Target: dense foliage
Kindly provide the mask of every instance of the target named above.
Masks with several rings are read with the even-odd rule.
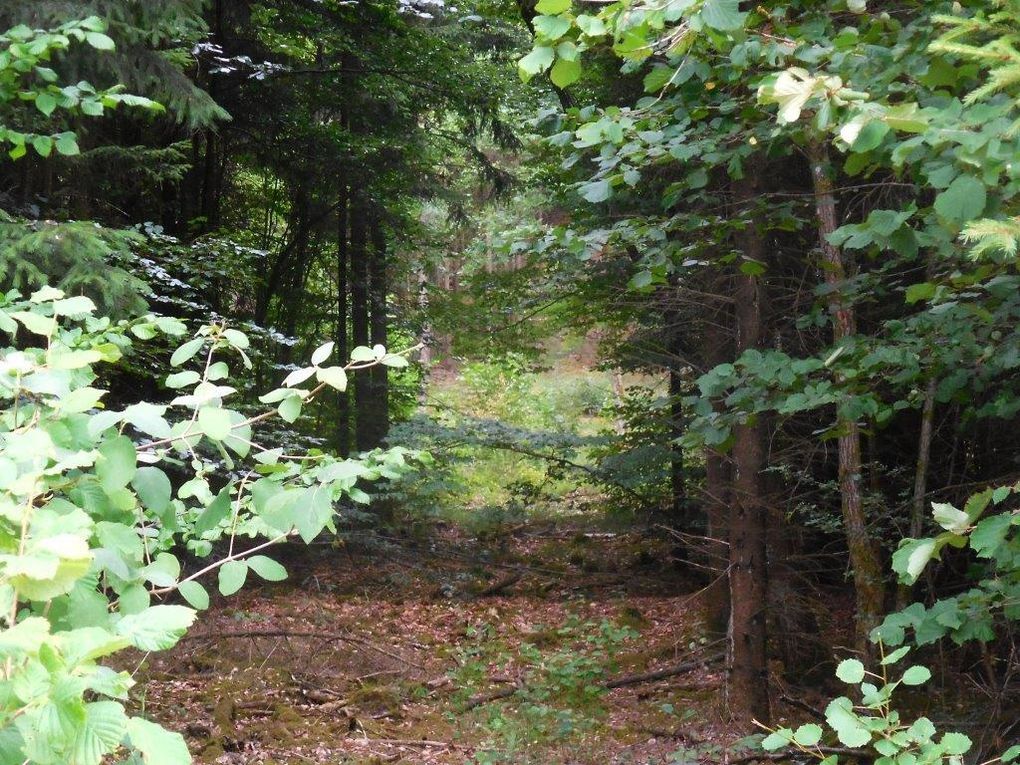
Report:
[[[1020,4],[1011,0],[869,3],[864,0],[530,2],[447,5],[437,0],[216,0],[43,2],[0,4],[0,189],[0,329],[10,340],[0,352],[0,613],[4,613],[0,762],[94,763],[122,754],[147,763],[187,762],[184,741],[134,712],[130,675],[97,661],[127,648],[162,650],[175,645],[210,598],[200,579],[215,575],[222,596],[239,591],[251,572],[270,581],[286,575],[266,551],[296,535],[308,544],[342,520],[410,527],[446,514],[483,537],[548,512],[566,494],[572,512],[656,528],[678,540],[677,559],[705,574],[705,631],[727,637],[727,708],[736,721],[768,727],[765,748],[827,760],[849,753],[899,765],[1017,756],[1015,683],[1020,554],[1016,532],[1020,442],[1020,208]],[[945,673],[954,671],[997,701],[979,741],[915,713],[896,690],[938,681],[948,710],[973,702]],[[773,691],[828,663],[853,691],[830,702],[818,724],[770,727],[784,695]],[[541,368],[569,340],[591,374],[566,422],[552,400],[572,383]],[[833,657],[834,609],[853,612],[844,640],[856,655]],[[566,654],[556,659],[591,680],[605,669]],[[434,382],[456,374],[468,396],[443,397]],[[413,480],[376,487],[426,463]]]

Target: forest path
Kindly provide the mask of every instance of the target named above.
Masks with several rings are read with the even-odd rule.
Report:
[[[669,563],[669,542],[640,534],[615,535],[549,525],[515,528],[496,551],[452,527],[440,528],[431,539],[415,540],[353,535],[344,546],[286,550],[290,578],[285,583],[250,586],[237,595],[216,601],[187,639],[172,652],[153,656],[141,671],[147,675],[145,713],[184,733],[199,763],[579,763],[675,763],[708,756],[734,738],[720,721],[721,679],[718,645],[706,644],[700,614],[699,585]],[[683,671],[658,681],[636,677],[648,672],[677,670]],[[608,680],[623,678],[623,687],[603,688]]]

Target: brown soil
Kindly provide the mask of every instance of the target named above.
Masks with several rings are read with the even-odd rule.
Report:
[[[467,710],[469,698],[520,683],[527,669],[517,656],[523,642],[552,651],[569,619],[629,626],[640,634],[621,643],[607,678],[658,669],[720,650],[703,646],[699,583],[679,574],[668,558],[668,543],[631,535],[579,535],[576,531],[520,529],[498,559],[448,529],[429,542],[366,536],[361,543],[283,550],[290,574],[289,582],[248,588],[238,595],[217,601],[175,651],[151,657],[141,670],[145,714],[185,734],[199,763],[542,763],[673,763],[708,757],[739,738],[723,721],[720,664],[702,664],[683,675],[611,689],[575,715],[584,728],[530,742],[504,727],[526,704],[521,693]],[[469,649],[500,657],[469,683],[457,669]],[[516,569],[523,575],[496,596],[475,596]],[[568,708],[553,696],[546,702],[551,709]]]

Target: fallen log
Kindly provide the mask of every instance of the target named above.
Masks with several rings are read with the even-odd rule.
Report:
[[[521,580],[522,576],[521,572],[512,572],[481,590],[477,594],[478,597],[482,597],[493,596],[499,594],[504,590],[512,586]]]

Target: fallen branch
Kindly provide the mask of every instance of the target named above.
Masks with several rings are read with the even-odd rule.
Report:
[[[727,765],[737,765],[757,761],[765,761],[778,762],[800,758],[815,759],[812,755],[816,753],[831,755],[838,755],[857,758],[857,759],[874,758],[874,754],[862,750],[839,747],[814,746],[809,753],[794,749],[776,752],[767,752],[761,751],[736,758],[730,758],[726,760]]]
[[[724,654],[720,653],[707,657],[691,660],[655,671],[619,676],[608,680],[598,685],[601,689],[605,690],[659,680],[686,673],[693,669],[717,662],[724,658]],[[473,696],[466,703],[464,711],[469,711],[487,703],[511,697],[523,687],[518,684],[513,686]]]
[[[601,687],[610,689],[659,680],[685,673],[693,669],[722,660],[725,655],[720,653],[712,656],[689,661],[659,670],[622,676],[605,682]]]
[[[483,597],[496,595],[520,581],[522,577],[521,572],[513,572],[503,577],[477,593],[477,597]]]

